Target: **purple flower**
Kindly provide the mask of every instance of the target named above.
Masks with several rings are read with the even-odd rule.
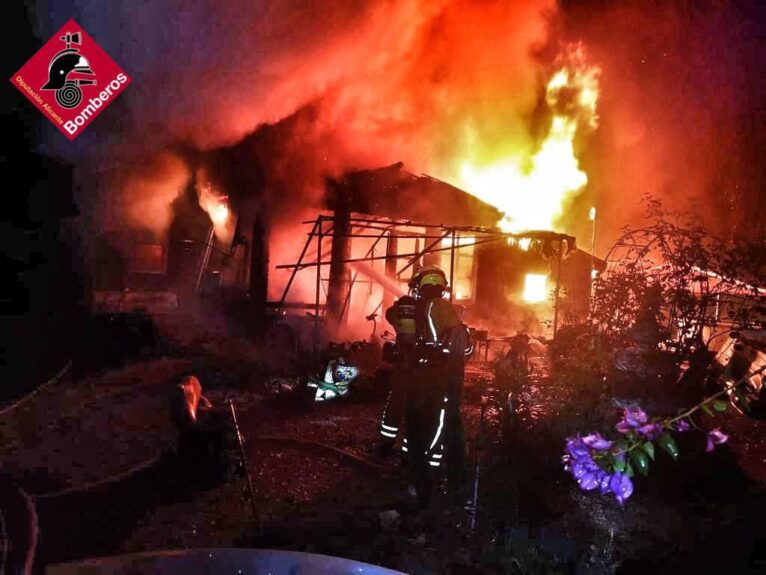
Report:
[[[570,455],[575,459],[581,457],[588,456],[590,455],[590,451],[588,447],[579,436],[573,438],[569,438],[567,441],[566,448]]]
[[[653,440],[660,436],[662,432],[662,428],[658,423],[653,423],[644,425],[638,428],[638,433],[650,440]]]
[[[571,467],[571,472],[574,478],[578,480],[585,474],[588,470],[582,460],[576,460]]]
[[[621,433],[627,433],[647,423],[648,417],[646,413],[641,408],[636,408],[634,409],[625,409],[623,415],[623,419],[618,422],[615,427],[616,430]]]
[[[599,486],[601,494],[606,494],[612,491],[610,485],[612,476],[605,472],[600,478]]]
[[[607,450],[612,446],[612,442],[607,440],[597,433],[585,436],[581,441],[587,446],[594,450],[599,451],[603,451]]]
[[[613,493],[617,500],[621,504],[630,497],[633,491],[633,484],[629,477],[624,473],[619,472],[610,474],[600,467],[593,456],[612,448],[613,442],[606,439],[597,432],[583,437],[578,436],[567,438],[566,452],[562,458],[565,468],[577,482],[581,490],[590,491],[598,488],[602,494]],[[633,412],[630,419],[632,429],[637,428],[643,419],[645,424],[645,413]],[[623,453],[614,456],[617,461],[626,461],[625,454]],[[654,431],[654,427],[650,430],[646,430],[647,433]]]
[[[685,419],[681,419],[676,423],[675,428],[677,431],[682,432],[688,431],[691,427],[690,423]]]
[[[624,420],[628,423],[633,427],[638,427],[638,426],[647,422],[648,418],[647,414],[640,408],[637,408],[633,410],[628,409],[624,410]]]
[[[719,430],[721,429],[716,428],[708,432],[707,441],[706,452],[712,452],[716,444],[722,444],[726,442],[730,437]]]
[[[625,420],[621,420],[616,424],[615,429],[620,433],[627,433],[631,431],[632,431],[633,427],[628,424]]]
[[[633,491],[633,484],[629,477],[625,473],[617,472],[611,476],[609,483],[609,489],[614,493],[617,500],[620,505],[632,495]]]
[[[580,488],[586,491],[594,489],[600,485],[600,477],[598,472],[594,471],[589,471],[584,474],[578,481]]]

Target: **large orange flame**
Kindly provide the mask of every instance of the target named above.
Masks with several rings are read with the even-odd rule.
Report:
[[[199,204],[208,214],[214,226],[216,236],[220,239],[225,238],[228,234],[230,214],[227,196],[217,194],[213,189],[211,184],[207,183],[198,189],[199,199]]]
[[[581,169],[574,148],[574,139],[580,130],[597,128],[598,118],[596,113],[599,92],[598,79],[600,71],[597,67],[587,64],[582,45],[569,46],[559,61],[559,67],[547,83],[545,102],[551,113],[551,120],[548,134],[538,149],[532,153],[523,150],[498,162],[483,164],[477,158],[463,163],[458,186],[499,209],[505,215],[498,224],[503,231],[516,232],[527,230],[553,230],[568,198],[582,190],[588,182],[587,174]]]

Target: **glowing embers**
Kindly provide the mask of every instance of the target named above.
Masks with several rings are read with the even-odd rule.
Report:
[[[548,295],[547,290],[547,275],[541,274],[526,274],[524,283],[523,300],[529,303],[537,303],[545,301]]]

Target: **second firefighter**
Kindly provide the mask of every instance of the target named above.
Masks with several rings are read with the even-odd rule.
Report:
[[[433,491],[433,471],[441,465],[445,455],[444,444],[448,445],[448,468],[463,465],[462,427],[458,407],[460,390],[451,384],[458,374],[454,373],[457,368],[462,372],[462,357],[470,351],[466,328],[453,305],[443,298],[447,287],[447,277],[437,266],[424,266],[412,278],[410,286],[414,300],[415,342],[411,352],[406,354],[406,366],[398,372],[404,378],[391,391],[400,394],[397,403],[404,406],[405,435],[402,446],[410,486],[421,505],[428,505]],[[454,410],[449,402],[456,404]]]

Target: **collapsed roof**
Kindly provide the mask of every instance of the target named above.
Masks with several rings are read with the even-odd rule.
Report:
[[[400,220],[424,221],[452,226],[481,226],[493,229],[502,216],[500,211],[466,192],[447,183],[426,175],[417,176],[404,169],[402,161],[386,167],[347,173],[338,180],[328,180],[326,201],[329,209],[336,209],[341,205],[348,211]]]

